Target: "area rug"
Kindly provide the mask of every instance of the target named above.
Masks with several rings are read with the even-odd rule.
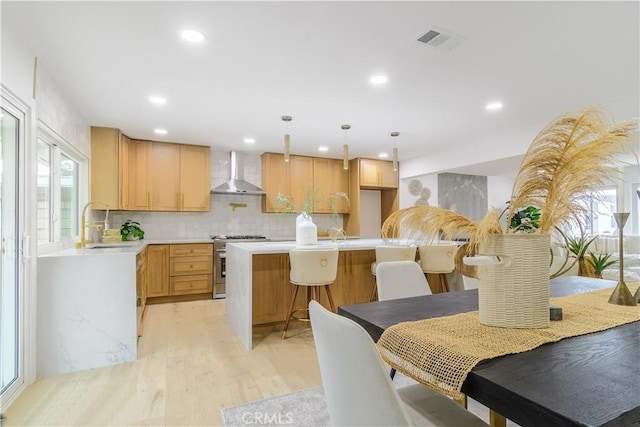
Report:
[[[317,427],[329,425],[329,416],[322,386],[318,386],[241,405],[222,409],[222,422],[225,427],[248,426],[254,425],[267,426],[302,426]]]
[[[256,425],[265,426],[295,426],[322,427],[329,426],[329,416],[322,386],[318,386],[236,406],[222,409],[222,421],[224,427],[240,427]],[[468,409],[487,423],[489,419],[489,410],[485,407],[472,399],[468,399]],[[394,382],[396,389],[414,384],[415,381],[397,372]],[[507,427],[518,427],[520,426],[507,419]]]

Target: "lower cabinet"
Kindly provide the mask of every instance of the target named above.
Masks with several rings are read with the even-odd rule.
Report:
[[[290,265],[288,252],[284,254],[259,254],[253,255],[252,289],[253,293],[252,303],[253,325],[284,321],[286,317],[293,286],[289,280]],[[375,259],[375,250],[359,250],[357,251],[340,251],[338,262],[338,268],[336,280],[330,287],[335,306],[363,303],[369,301],[375,281],[371,271],[371,264]],[[304,307],[306,300],[306,289],[301,286],[296,301],[296,308]],[[321,290],[321,304],[329,309],[329,303],[324,290]]]
[[[169,245],[149,245],[147,248],[147,297],[159,297],[169,295],[169,271],[168,267],[169,257]]]
[[[136,256],[136,297],[137,333],[138,337],[142,336],[146,314],[147,288],[147,273],[146,252],[146,248]]]
[[[148,270],[148,297],[168,297],[203,294],[209,294],[212,298],[213,244],[197,244],[149,245],[147,256],[149,265]]]

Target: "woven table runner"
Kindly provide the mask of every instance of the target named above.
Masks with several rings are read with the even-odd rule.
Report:
[[[389,365],[405,375],[446,395],[456,398],[462,398],[461,387],[467,375],[478,362],[500,356],[528,351],[547,343],[556,342],[566,338],[596,332],[640,320],[640,308],[615,305],[607,302],[614,288],[551,299],[551,303],[563,309],[563,321],[552,321],[549,328],[539,329],[516,329],[485,326],[480,324],[477,311],[418,321],[400,323],[386,329],[377,343],[381,355]]]

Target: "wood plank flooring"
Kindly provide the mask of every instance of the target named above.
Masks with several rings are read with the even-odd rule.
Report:
[[[201,301],[149,305],[144,337],[139,339],[138,360],[133,363],[38,379],[6,410],[4,427],[15,426],[216,426],[221,425],[220,409],[226,407],[322,384],[311,331],[301,322],[293,322],[286,340],[281,340],[281,328],[261,327],[254,334],[254,350],[245,350],[225,318],[225,300],[205,300]]]

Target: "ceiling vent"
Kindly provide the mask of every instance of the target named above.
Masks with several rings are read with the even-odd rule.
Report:
[[[442,51],[451,51],[457,48],[460,44],[466,40],[466,38],[462,36],[441,28],[433,26],[430,30],[417,39],[421,42]]]

